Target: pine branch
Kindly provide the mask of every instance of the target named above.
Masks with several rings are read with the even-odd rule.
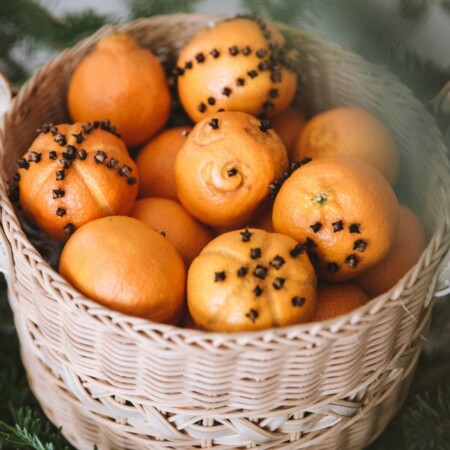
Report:
[[[436,391],[432,393],[428,392],[416,397],[416,401],[407,411],[403,419],[404,429],[404,434],[407,444],[407,448],[411,450],[445,450],[450,448],[450,385],[443,387],[438,387]]]
[[[200,0],[126,0],[130,13],[130,21],[142,17],[149,17],[159,15],[169,14],[181,12],[192,12]]]
[[[70,448],[65,442],[60,429],[55,431],[49,422],[42,424],[41,419],[37,413],[27,406],[14,412],[16,423],[14,427],[0,420],[0,436],[6,442],[15,446],[31,448],[37,450],[70,450]]]
[[[273,20],[282,22],[293,25],[305,25],[314,23],[315,19],[324,13],[329,0],[298,0],[294,2],[290,1],[268,0],[262,2],[259,0],[241,0],[241,9],[245,12],[259,16],[267,17]]]

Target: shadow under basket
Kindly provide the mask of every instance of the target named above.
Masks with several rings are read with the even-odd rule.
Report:
[[[442,265],[447,262],[450,239],[450,165],[445,144],[432,116],[404,85],[385,70],[308,31],[276,24],[298,51],[297,65],[300,89],[296,98],[297,106],[309,116],[330,108],[343,105],[361,106],[379,116],[394,134],[400,153],[400,177],[396,190],[401,202],[410,206],[422,217],[431,241],[416,265],[391,290],[351,313],[328,321],[248,333],[209,333],[159,324],[113,312],[93,302],[71,287],[51,266],[25,230],[7,196],[7,181],[15,171],[15,163],[36,137],[35,129],[44,122],[68,122],[66,99],[68,80],[81,58],[90,51],[101,36],[118,31],[127,32],[157,54],[169,73],[181,48],[199,30],[214,23],[219,17],[181,14],[144,19],[123,25],[105,27],[38,70],[14,99],[0,129],[1,171],[2,264],[8,283],[8,294],[21,344],[22,356],[32,389],[50,420],[61,427],[66,438],[79,449],[140,449],[233,449],[244,448],[277,449],[351,450],[364,448],[381,433],[404,402],[429,325],[437,281]]]

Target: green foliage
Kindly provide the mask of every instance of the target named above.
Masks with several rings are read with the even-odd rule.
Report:
[[[241,7],[244,12],[256,15],[270,18],[273,20],[284,22],[292,25],[309,24],[313,23],[316,18],[324,13],[329,0],[304,0],[290,1],[268,0],[262,2],[259,0],[241,0]]]
[[[181,12],[192,12],[198,4],[200,0],[126,0],[129,11],[130,19],[136,19],[142,17],[148,17],[158,15],[169,14]]]
[[[24,54],[30,54],[37,49],[58,50],[72,45],[81,39],[91,34],[104,24],[112,21],[112,19],[98,14],[92,10],[88,10],[77,13],[68,14],[60,18],[55,17],[50,11],[34,0],[2,0],[0,4],[0,43],[0,68],[13,83],[23,83],[30,75],[22,63],[13,52],[19,46]]]
[[[55,430],[53,426],[47,421],[43,423],[39,414],[27,406],[14,411],[15,421],[15,425],[11,426],[4,422],[0,421],[0,437],[3,438],[4,442],[15,447],[12,448],[24,447],[39,450],[68,450],[71,448],[65,442],[60,429]]]
[[[440,385],[435,391],[429,392],[425,392],[422,396],[417,396],[413,405],[406,412],[403,419],[404,433],[408,450],[448,450],[450,443],[450,385],[442,387]]]

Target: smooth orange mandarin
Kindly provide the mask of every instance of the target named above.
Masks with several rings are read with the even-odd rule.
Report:
[[[420,218],[409,208],[400,204],[398,226],[393,244],[391,249],[385,258],[378,264],[356,278],[354,282],[368,293],[372,298],[387,291],[391,288],[418,262],[419,258],[427,246],[428,239]]]
[[[278,179],[288,166],[287,152],[280,139],[272,129],[266,129],[263,122],[249,114],[235,111],[225,111],[209,117],[196,124],[177,156],[175,166],[175,173],[178,197],[185,208],[200,221],[217,228],[246,226],[249,220],[269,198],[269,186],[273,181]]]
[[[59,270],[63,277],[84,295],[113,310],[158,322],[175,324],[181,318],[185,299],[186,269],[181,257],[173,245],[158,232],[137,219],[125,216],[112,216],[89,222],[77,230],[66,243],[61,254]]]
[[[358,158],[342,157],[319,158],[302,166],[291,175],[282,186],[275,200],[273,211],[273,226],[276,231],[290,236],[304,245],[311,258],[320,278],[331,281],[343,281],[353,278],[377,264],[387,255],[393,243],[398,221],[398,202],[393,189],[378,171]]]
[[[117,126],[117,130],[128,147],[143,143],[157,133],[165,124],[169,116],[171,105],[171,97],[165,73],[159,60],[150,50],[140,47],[135,39],[130,35],[119,33],[102,37],[95,49],[80,61],[71,78],[68,89],[68,106],[71,117],[76,121],[90,121],[108,118]]]
[[[270,23],[263,21],[259,23],[248,18],[238,18],[220,22],[199,32],[181,51],[177,63],[180,73],[177,84],[180,100],[185,110],[194,122],[198,122],[208,115],[216,114],[220,109],[246,112],[255,116],[262,114],[272,117],[282,112],[291,103],[297,88],[297,74],[282,63],[286,60],[280,57],[272,48],[285,49],[285,39]],[[286,57],[290,57],[288,51]]]
[[[299,251],[298,243],[290,237],[275,233],[268,233],[261,229],[246,228],[222,234],[211,241],[189,267],[187,289],[188,307],[193,320],[201,328],[213,331],[250,331],[290,325],[307,322],[313,319],[316,306],[316,287],[317,281],[314,269],[305,252]]]
[[[301,159],[296,159],[295,150],[297,142],[305,126],[306,122],[305,115],[293,107],[291,105],[271,120],[271,124],[276,133],[277,133],[283,142],[288,152],[290,161],[293,162]]]
[[[201,251],[212,238],[212,233],[208,227],[189,214],[181,204],[176,201],[169,199],[152,197],[154,198],[144,198],[136,201],[130,213],[131,216],[144,222],[164,235],[168,241],[172,243],[179,252],[188,267],[192,261]]]
[[[162,131],[148,142],[139,152],[136,159],[136,163],[140,176],[139,198],[152,197],[158,197],[169,198],[174,200],[178,199],[175,180],[175,160],[179,150],[183,146],[192,127],[176,127],[168,129]]]
[[[360,288],[351,282],[333,283],[322,283],[324,282],[318,284],[317,293],[317,306],[314,321],[321,321],[336,317],[350,312],[366,304],[369,300],[369,295]]]
[[[73,231],[91,220],[110,215],[128,215],[137,196],[139,181],[136,166],[122,140],[110,132],[100,128],[93,129],[91,124],[76,123],[55,125],[54,130],[39,135],[22,158],[24,162],[18,171],[20,175],[19,185],[21,206],[26,217],[49,236],[59,240],[66,240]]]
[[[384,175],[391,185],[396,183],[398,168],[398,153],[396,144],[388,127],[378,118],[368,111],[355,107],[338,107],[318,114],[306,123],[298,139],[292,155],[294,160],[300,160],[304,157],[310,157],[316,159],[320,157],[339,156],[350,156],[359,158],[376,168]]]

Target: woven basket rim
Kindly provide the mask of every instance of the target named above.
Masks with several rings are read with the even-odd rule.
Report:
[[[131,325],[133,329],[145,332],[146,329],[159,332],[167,337],[171,335],[184,335],[185,341],[227,343],[250,340],[274,341],[278,338],[290,338],[300,334],[307,334],[314,335],[325,330],[336,334],[345,325],[358,323],[364,316],[375,312],[384,306],[388,302],[397,300],[400,292],[408,285],[413,275],[426,267],[429,257],[439,249],[444,253],[450,248],[450,237],[448,220],[436,228],[425,250],[416,264],[390,290],[371,299],[367,304],[356,309],[349,313],[327,320],[267,329],[257,331],[235,332],[217,332],[186,328],[175,325],[154,322],[149,320],[120,313],[103,306],[84,295],[69,284],[56,270],[52,269],[47,262],[28,239],[16,215],[4,188],[5,180],[1,179],[2,225],[5,214],[14,217],[13,223],[18,226],[15,231],[25,243],[26,247],[38,257],[39,263],[51,271],[53,276],[52,285],[58,289],[62,289],[74,298],[77,302],[71,302],[70,307],[81,310],[81,303],[89,311],[89,315],[95,318],[108,318],[111,322]],[[22,87],[17,95],[12,101],[9,109],[0,122],[0,131],[3,131],[5,122],[10,113],[33,82],[38,73],[45,71],[51,64],[66,57],[67,53],[75,50],[87,42],[113,32],[119,31],[133,24],[147,23],[151,24],[159,21],[174,20],[203,20],[209,24],[231,16],[219,14],[177,13],[137,19],[131,22],[105,25],[92,35],[81,40],[73,46],[65,49],[36,71]],[[320,41],[330,43],[342,52],[359,60],[369,66],[379,66],[366,60],[360,55],[345,49],[341,45],[327,39],[313,31],[298,27],[292,27],[283,23],[271,21],[282,30],[297,28],[314,36]],[[450,202],[443,204],[442,221],[445,221],[444,215],[450,218]],[[403,86],[400,80],[390,72],[386,75],[393,77]],[[446,235],[445,246],[442,249],[442,239]],[[450,192],[450,187],[446,190]]]

